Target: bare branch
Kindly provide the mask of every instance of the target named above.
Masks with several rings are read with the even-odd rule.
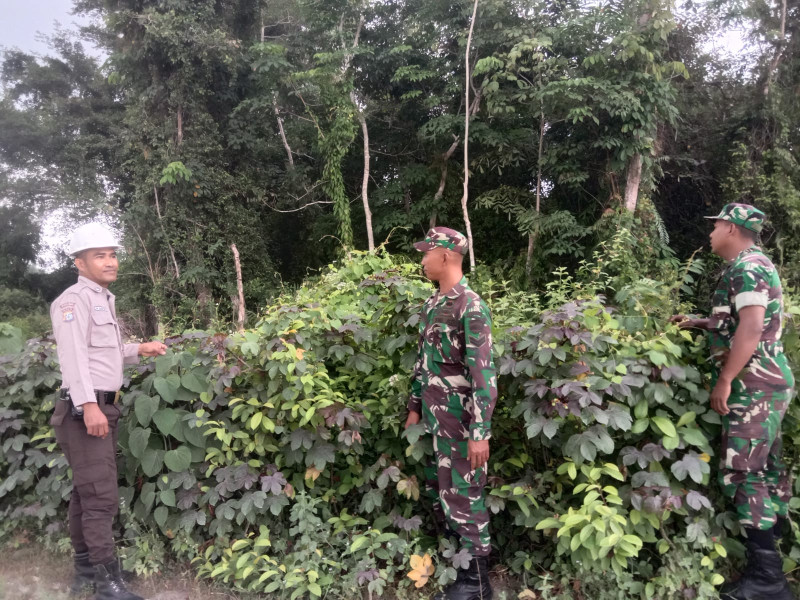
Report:
[[[300,207],[293,209],[283,210],[275,208],[267,203],[268,207],[275,212],[284,213],[289,213],[301,211],[310,206],[316,205],[329,204],[333,204],[333,201],[321,201],[317,201],[308,203]]]
[[[283,120],[280,115],[277,102],[277,93],[273,93],[273,105],[274,113],[276,117],[280,136],[288,157],[290,168],[294,168],[293,154],[286,137],[283,125]]]

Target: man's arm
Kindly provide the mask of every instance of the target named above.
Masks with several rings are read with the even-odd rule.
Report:
[[[472,406],[469,430],[468,455],[473,469],[485,464],[489,457],[489,440],[491,436],[491,420],[497,396],[497,386],[496,373],[492,353],[491,318],[488,308],[479,300],[475,300],[469,306],[463,318],[465,334],[465,361],[470,373],[472,384]]]
[[[747,364],[754,354],[762,335],[766,308],[759,305],[750,305],[741,308],[738,312],[739,316],[739,322],[732,341],[730,351],[720,372],[717,383],[711,393],[710,400],[712,409],[722,415],[728,414],[730,411],[727,405],[727,400],[730,395],[732,382]]]
[[[407,403],[408,415],[404,428],[406,429],[410,426],[419,423],[421,418],[422,386],[420,377],[423,358],[422,351],[423,345],[422,332],[419,336],[417,357],[414,367],[411,380],[411,392]]]
[[[69,389],[71,400],[75,407],[83,407],[85,424],[89,435],[105,438],[108,433],[108,422],[97,403],[90,374],[87,337],[90,314],[84,299],[74,293],[61,298],[51,306],[51,318],[62,375],[62,385]]]
[[[89,367],[88,350],[88,331],[90,314],[83,298],[76,294],[67,294],[52,304],[50,313],[57,353],[62,373],[62,386],[69,389],[73,405],[78,407],[88,403],[96,403]]]
[[[708,330],[709,322],[709,318],[690,318],[683,314],[672,316],[669,320],[670,323],[677,323],[680,329],[696,328],[704,330]]]

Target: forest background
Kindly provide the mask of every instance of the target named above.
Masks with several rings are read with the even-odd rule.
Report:
[[[795,0],[717,0],[704,4],[630,0],[591,3],[493,0],[447,1],[75,0],[75,10],[95,18],[79,35],[56,34],[49,57],[7,50],[0,65],[0,316],[5,353],[48,331],[47,304],[75,279],[63,253],[45,269],[36,260],[53,242],[42,232],[49,218],[72,224],[100,218],[119,230],[125,247],[116,292],[126,331],[133,337],[173,336],[174,354],[132,376],[127,404],[137,416],[121,441],[131,461],[128,532],[139,569],[152,569],[168,554],[206,561],[200,571],[250,589],[265,589],[287,563],[308,563],[314,534],[305,521],[320,499],[341,493],[344,510],[324,517],[353,559],[354,586],[379,590],[406,568],[401,557],[432,550],[413,515],[422,446],[382,446],[379,432],[397,427],[414,334],[413,316],[429,290],[415,266],[410,245],[435,224],[471,231],[476,263],[469,276],[496,312],[496,348],[505,381],[500,437],[510,444],[493,483],[501,540],[528,539],[538,550],[507,543],[500,560],[543,598],[580,593],[574,582],[600,586],[590,597],[654,597],[648,584],[689,597],[713,597],[718,558],[737,550],[734,525],[706,485],[713,477],[714,417],[701,402],[703,390],[703,343],[663,323],[672,311],[706,308],[720,263],[696,250],[707,244],[708,216],[730,201],[753,202],[771,217],[763,245],[781,271],[791,312],[800,274],[800,101],[800,4]],[[4,386],[2,511],[50,525],[68,487],[42,412],[57,386],[51,341],[37,338],[0,366]],[[286,518],[278,568],[244,572],[251,559],[238,561],[262,509]],[[738,22],[751,32],[747,57],[721,57],[708,50],[715,33]],[[320,573],[335,573],[331,565],[270,589],[316,595]],[[609,510],[618,491],[625,526],[599,531],[608,514],[570,518],[574,511]],[[588,558],[619,579],[611,588],[586,573]],[[312,352],[327,376],[305,377]],[[242,517],[218,509],[221,501],[243,503]],[[632,488],[598,485],[604,477],[630,479]],[[103,62],[83,50],[84,39],[107,52]],[[386,534],[404,539],[404,547],[383,552]],[[270,537],[262,530],[251,551],[266,551]],[[258,502],[248,495],[255,480],[265,486]],[[330,574],[324,588],[347,594]],[[328,487],[312,485],[328,465]],[[255,403],[236,409],[239,390]],[[215,523],[211,542],[203,533],[207,518]],[[444,567],[436,572],[440,584],[453,574]],[[173,491],[204,493],[183,501]],[[697,568],[697,581],[685,579],[687,567]],[[156,399],[184,408],[158,409]],[[561,548],[554,564],[548,542]],[[524,435],[513,424],[523,415]]]

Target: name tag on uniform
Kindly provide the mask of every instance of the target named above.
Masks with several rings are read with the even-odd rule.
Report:
[[[101,306],[94,306],[94,310],[97,311],[105,311],[106,309],[105,307]]]

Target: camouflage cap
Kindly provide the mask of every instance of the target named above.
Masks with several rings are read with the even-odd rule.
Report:
[[[716,220],[725,220],[750,230],[756,233],[760,233],[763,228],[764,221],[766,217],[762,211],[750,205],[741,203],[729,203],[724,206],[718,215],[704,218]]]
[[[420,251],[425,252],[433,249],[436,247],[443,247],[465,255],[468,249],[467,238],[462,234],[452,229],[444,227],[434,227],[428,231],[424,240],[419,242],[414,243],[414,248]]]

